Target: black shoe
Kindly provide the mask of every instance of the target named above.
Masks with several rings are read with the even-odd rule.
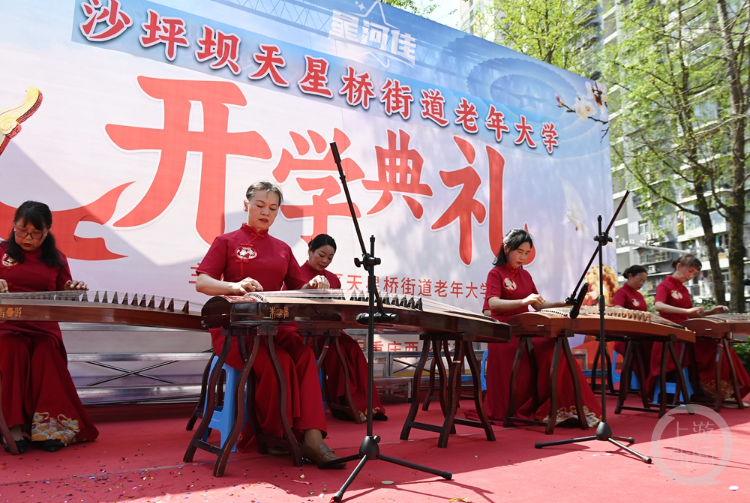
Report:
[[[39,447],[49,452],[56,452],[66,446],[61,440],[57,439],[49,439],[38,443]]]
[[[354,420],[350,415],[343,411],[335,409],[334,409],[330,412],[332,412],[332,416],[337,419],[344,421],[354,421]]]
[[[388,418],[385,414],[381,412],[374,413],[373,420],[378,421],[386,421],[389,419]]]
[[[15,440],[16,447],[17,449],[19,454],[23,454],[25,452],[29,445],[28,441],[25,438],[20,440]],[[10,453],[10,450],[7,445],[4,439],[3,440],[4,451]]]

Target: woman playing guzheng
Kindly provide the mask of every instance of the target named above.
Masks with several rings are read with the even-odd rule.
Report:
[[[97,438],[98,432],[83,407],[67,367],[67,355],[58,323],[38,321],[6,321],[0,324],[0,372],[3,414],[19,452],[24,452],[30,443],[51,452],[76,442],[91,441]],[[86,284],[72,279],[65,255],[57,249],[51,230],[52,216],[47,204],[27,200],[16,211],[13,222],[14,226],[9,239],[0,243],[0,293],[53,291],[66,290],[87,290]]]
[[[488,273],[484,313],[503,323],[515,315],[529,311],[529,305],[536,310],[563,306],[564,302],[547,302],[538,292],[530,275],[523,267],[533,247],[532,235],[522,229],[512,229],[505,237],[501,248],[494,262],[495,267]],[[537,361],[538,372],[537,381],[540,406],[532,411],[532,396],[530,372],[531,368],[526,358],[522,359],[517,381],[516,400],[517,406],[516,417],[534,420],[548,420],[550,404],[549,378],[555,341],[550,338],[532,338],[534,351]],[[495,421],[504,421],[508,409],[512,367],[520,338],[513,338],[510,344],[490,344],[486,370],[487,392],[484,404],[488,416]],[[572,380],[567,365],[560,365],[558,375],[558,407],[557,416],[554,420],[558,424],[566,420],[578,417]],[[590,426],[597,424],[601,409],[598,399],[588,386],[582,385],[581,390],[585,416]],[[587,383],[581,371],[577,368],[579,383]]]
[[[290,290],[301,289],[330,288],[326,276],[319,275],[307,280],[288,245],[270,235],[268,231],[277,216],[282,200],[282,193],[278,187],[268,182],[258,182],[248,188],[244,205],[248,220],[240,229],[217,237],[197,270],[196,290],[209,295],[243,295],[247,293],[281,290],[283,285]],[[286,377],[287,395],[287,415],[290,419],[292,429],[300,442],[303,456],[316,463],[338,459],[322,439],[326,436],[326,424],[314,353],[297,333],[297,324],[277,324],[278,333],[275,340],[276,352]],[[265,345],[261,345],[253,367],[257,385],[256,408],[260,425],[264,433],[282,439],[283,433],[278,408],[278,386]],[[244,365],[235,337],[226,363],[240,370]],[[238,441],[237,449],[247,451],[253,436],[252,426],[247,422]],[[224,344],[224,337],[219,329],[211,329],[214,350],[219,354]],[[273,446],[269,446],[269,453],[279,455],[289,453]]]
[[[348,372],[350,389],[355,405],[358,410],[353,412],[360,415],[362,422],[366,419],[368,383],[367,364],[362,351],[358,343],[348,335],[342,332],[338,338],[345,360],[344,364]],[[326,270],[332,261],[336,252],[336,244],[334,239],[326,234],[321,234],[310,240],[308,252],[308,260],[302,265],[303,279],[310,280],[318,275],[325,275],[332,289],[341,289],[340,279],[334,274]],[[322,364],[327,376],[329,394],[332,399],[342,401],[345,397],[344,369],[341,360],[335,352],[330,347]],[[373,420],[387,420],[385,409],[381,406],[378,393],[373,394]],[[351,417],[344,411],[332,410],[332,415],[338,419],[352,421]]]
[[[684,284],[692,279],[700,272],[702,265],[699,259],[690,254],[681,256],[671,264],[675,269],[672,275],[667,275],[666,279],[658,285],[655,300],[655,309],[665,318],[676,323],[682,323],[688,319],[728,312],[728,307],[720,305],[708,310],[693,306],[691,296]],[[704,393],[713,398],[715,394],[716,367],[716,341],[699,339],[695,342],[695,356],[701,387]],[[740,387],[741,397],[733,397],[733,387],[730,381],[730,370],[728,364],[722,367],[721,383],[720,387],[725,398],[741,399],[750,392],[750,377],[731,345],[729,351],[734,363]],[[659,374],[662,351],[655,346],[651,354],[651,368],[647,390],[651,393],[654,380]],[[667,371],[675,370],[673,363],[668,359]],[[688,358],[683,358],[683,365],[688,364]]]
[[[643,311],[647,311],[648,307],[646,301],[640,291],[648,277],[647,271],[642,265],[632,265],[623,272],[622,274],[626,281],[622,288],[618,289],[614,296],[613,305],[632,310]],[[646,362],[649,362],[653,342],[649,341],[640,342],[645,352]],[[614,347],[616,351],[622,355],[625,354],[626,342],[616,342]]]

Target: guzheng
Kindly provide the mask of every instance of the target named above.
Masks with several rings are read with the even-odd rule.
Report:
[[[720,339],[727,338],[732,339],[747,340],[748,335],[750,335],[750,314],[744,314],[726,313],[697,318],[688,319],[683,324],[686,328],[693,331],[700,337],[710,337]]]
[[[607,338],[648,337],[667,337],[674,335],[680,342],[695,342],[695,333],[682,326],[649,312],[639,311],[616,307],[607,307],[605,311],[605,329]],[[574,333],[588,335],[598,335],[600,330],[599,315],[599,308],[595,306],[586,306],[581,308],[579,316],[574,319],[569,318],[570,308],[545,309],[538,312],[531,312],[519,314],[507,322],[513,326],[513,332],[548,334],[554,337],[569,329]]]
[[[203,330],[199,314],[191,311],[189,302],[167,297],[141,294],[130,294],[126,292],[70,290],[66,291],[9,293],[0,294],[0,323],[7,321],[43,321],[120,324],[193,330]]]
[[[363,327],[357,320],[358,316],[368,311],[367,293],[358,291],[346,292],[342,290],[299,290],[292,291],[250,293],[243,296],[219,296],[211,298],[202,308],[203,326],[228,328],[273,323],[295,322],[303,324],[325,323],[342,328]],[[427,299],[380,293],[385,313],[398,315],[396,321],[375,322],[379,329],[394,329],[412,332],[440,332],[473,334],[501,341],[510,339],[510,328],[505,324],[479,314]]]

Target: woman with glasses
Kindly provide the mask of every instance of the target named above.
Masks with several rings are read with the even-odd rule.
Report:
[[[95,440],[99,433],[85,412],[67,368],[67,356],[58,322],[7,321],[0,324],[0,370],[3,413],[19,452],[24,452],[30,443],[52,452],[76,442]],[[51,230],[52,216],[47,204],[27,200],[17,210],[14,217],[14,227],[7,241],[0,242],[0,293],[31,292],[69,290],[87,290],[86,284],[72,279],[65,255],[57,249]]]
[[[280,188],[269,182],[258,182],[248,188],[243,206],[248,220],[240,229],[217,237],[197,270],[196,290],[207,295],[244,295],[248,293],[281,290],[284,285],[288,290],[304,289],[328,289],[329,284],[325,276],[318,275],[307,281],[288,244],[269,235],[269,229],[275,221],[283,197]],[[322,439],[326,436],[326,423],[314,353],[297,333],[297,326],[294,322],[277,325],[278,333],[275,339],[276,354],[286,377],[287,415],[305,458],[316,463],[338,459]],[[278,407],[278,386],[271,362],[265,347],[261,345],[253,366],[257,387],[255,399],[258,419],[264,433],[277,438],[284,437]],[[237,340],[233,337],[231,350],[225,363],[239,370],[245,363],[239,353]],[[237,448],[246,452],[253,437],[252,426],[247,422],[238,441]],[[211,329],[214,352],[220,353],[225,341],[220,329]],[[289,452],[270,445],[267,452],[273,455],[285,455]]]

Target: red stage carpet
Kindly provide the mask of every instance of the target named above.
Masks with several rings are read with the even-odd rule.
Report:
[[[388,404],[389,421],[375,423],[375,433],[382,437],[382,453],[454,473],[452,482],[383,462],[369,462],[346,494],[345,501],[370,502],[447,502],[451,500],[475,502],[593,501],[610,503],[644,501],[747,501],[750,490],[750,410],[724,409],[721,414],[731,429],[732,453],[727,466],[716,478],[717,485],[690,488],[663,474],[655,464],[646,465],[606,442],[591,442],[537,450],[534,442],[586,435],[580,429],[558,427],[553,436],[545,436],[539,427],[505,429],[495,425],[497,442],[488,442],[479,430],[459,426],[447,449],[436,448],[437,435],[415,430],[410,441],[398,441],[408,404]],[[181,502],[328,502],[355,466],[350,462],[346,470],[322,471],[313,466],[295,468],[289,459],[251,454],[233,454],[223,478],[212,478],[213,459],[208,453],[199,450],[193,463],[183,464],[181,460],[192,433],[184,430],[189,410],[182,406],[170,409],[163,406],[130,406],[92,410],[101,434],[96,442],[71,446],[53,454],[34,449],[16,458],[4,453],[0,465],[0,502]],[[695,423],[680,415],[681,440],[692,440],[693,457],[674,470],[691,477],[710,471],[723,453],[706,448],[698,423],[707,419],[694,415]],[[629,412],[616,416],[611,412],[615,402],[610,398],[609,422],[616,434],[636,437],[635,449],[652,455],[651,435],[657,422],[656,414]],[[329,443],[340,456],[356,452],[366,427],[329,418]],[[420,412],[418,420],[436,422],[441,418],[439,405],[433,401],[430,412]],[[673,423],[662,438],[675,437]]]

